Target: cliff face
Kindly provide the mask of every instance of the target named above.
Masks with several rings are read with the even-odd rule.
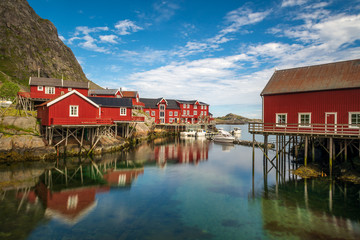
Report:
[[[37,76],[38,67],[41,67],[41,76],[46,77],[61,78],[62,74],[65,79],[75,81],[88,81],[73,53],[59,38],[56,27],[48,20],[40,18],[30,6],[26,0],[0,0],[0,70],[22,85],[26,85],[30,76]]]

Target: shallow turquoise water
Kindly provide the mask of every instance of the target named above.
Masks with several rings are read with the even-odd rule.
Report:
[[[272,170],[264,181],[263,162],[260,150],[256,150],[254,177],[252,173],[252,148],[236,145],[220,145],[205,141],[172,139],[139,146],[136,150],[127,154],[111,154],[93,160],[93,164],[89,159],[73,159],[61,160],[58,165],[43,166],[38,165],[2,166],[0,174],[2,181],[11,183],[2,189],[0,197],[0,239],[360,239],[359,186],[321,179],[303,181],[288,173],[288,164],[285,177],[277,176]],[[65,179],[65,166],[67,166],[67,183]]]

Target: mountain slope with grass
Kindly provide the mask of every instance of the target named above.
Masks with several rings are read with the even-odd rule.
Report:
[[[65,45],[59,37],[55,26],[49,20],[40,18],[31,7],[26,0],[0,0],[0,67],[3,77],[0,81],[3,83],[4,79],[26,87],[30,76],[37,76],[38,72],[38,68],[40,68],[42,77],[63,78],[67,80],[78,81],[89,81],[86,77],[81,67],[70,48]],[[96,84],[91,84],[93,88],[98,88]]]

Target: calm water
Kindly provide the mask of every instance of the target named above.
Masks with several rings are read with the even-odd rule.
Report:
[[[360,186],[332,181],[328,179],[300,180],[288,173],[290,165],[286,163],[284,176],[277,176],[273,169],[264,179],[263,162],[260,150],[256,150],[254,177],[252,173],[252,148],[236,145],[220,145],[204,140],[159,139],[150,144],[143,144],[132,152],[111,154],[95,159],[66,159],[54,164],[20,164],[0,167],[0,239],[360,239]]]

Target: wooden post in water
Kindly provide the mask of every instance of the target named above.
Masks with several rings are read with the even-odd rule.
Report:
[[[252,165],[253,169],[252,167],[253,175],[254,177],[254,171],[255,157],[255,134],[253,134],[252,150]]]
[[[308,150],[308,136],[305,136],[305,148],[304,163],[305,168],[307,165]]]
[[[346,163],[347,161],[347,139],[345,139],[344,153],[344,159]]]
[[[312,162],[315,162],[315,149],[314,136],[312,139]]]
[[[334,138],[330,137],[329,150],[329,166],[330,176],[332,176],[332,169],[333,153],[333,139]]]

